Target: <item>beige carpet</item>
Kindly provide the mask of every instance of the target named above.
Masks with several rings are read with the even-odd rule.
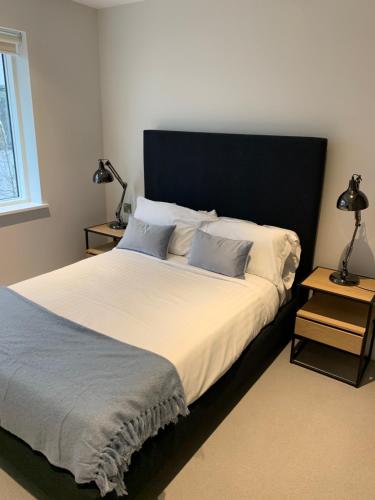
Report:
[[[375,383],[371,381],[375,374],[375,365],[367,371],[364,385],[358,389],[288,363],[289,348],[287,348],[248,393],[216,431],[168,487],[158,500],[251,500],[313,499],[346,500],[375,500]],[[6,474],[0,471],[0,500],[28,500],[32,497]]]

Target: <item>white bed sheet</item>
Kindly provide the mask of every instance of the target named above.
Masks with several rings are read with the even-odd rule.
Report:
[[[276,286],[264,279],[247,274],[245,280],[230,278],[189,266],[184,258],[174,256],[164,261],[133,252],[116,249],[102,255],[84,260],[72,265],[11,286],[13,290],[55,313],[110,337],[153,352],[165,357],[173,363],[181,378],[188,404],[193,402],[227,371],[243,350],[265,325],[271,322],[278,311],[280,301]]]

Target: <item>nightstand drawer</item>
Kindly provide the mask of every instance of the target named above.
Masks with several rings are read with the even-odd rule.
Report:
[[[313,340],[344,350],[351,353],[359,355],[361,352],[363,337],[353,334],[341,330],[308,320],[297,317],[295,327],[295,334]]]

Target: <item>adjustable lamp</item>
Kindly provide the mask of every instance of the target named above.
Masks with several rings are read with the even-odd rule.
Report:
[[[108,183],[113,182],[114,178],[119,182],[123,189],[123,191],[115,214],[116,220],[109,223],[108,226],[113,229],[124,229],[126,226],[126,224],[121,213],[122,211],[124,199],[127,187],[127,183],[123,181],[118,173],[108,159],[98,159],[99,167],[96,171],[93,177],[93,182],[99,184],[104,183]]]
[[[360,183],[362,179],[361,175],[353,174],[347,190],[340,195],[337,201],[337,208],[346,211],[355,211],[355,227],[351,242],[348,248],[343,261],[341,270],[333,273],[330,276],[330,280],[336,284],[348,286],[358,285],[359,281],[359,277],[349,273],[348,270],[348,262],[353,249],[354,242],[359,228],[361,225],[361,210],[366,209],[369,205],[367,197],[363,192],[359,190]]]

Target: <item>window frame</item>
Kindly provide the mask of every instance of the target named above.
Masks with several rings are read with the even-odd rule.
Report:
[[[18,197],[0,201],[0,215],[48,207],[47,203],[43,203],[40,179],[32,100],[30,76],[27,53],[26,33],[20,33],[22,38],[17,54],[12,54],[0,52],[4,62],[5,81],[7,96],[14,155],[18,189]]]
[[[15,173],[17,186],[18,196],[16,197],[0,200],[0,207],[5,206],[12,205],[17,203],[26,201],[24,176],[23,161],[23,157],[21,149],[21,132],[19,127],[18,116],[19,112],[17,102],[14,76],[13,73],[12,63],[10,60],[10,56],[4,53],[0,53],[4,69],[5,87],[10,124],[10,130],[12,142],[12,150],[15,166]]]

